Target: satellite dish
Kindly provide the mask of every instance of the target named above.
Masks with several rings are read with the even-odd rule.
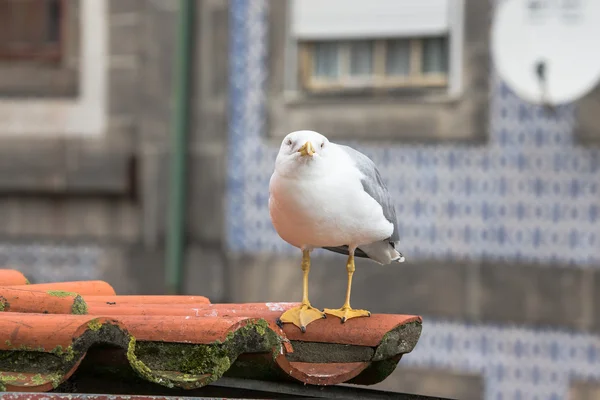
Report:
[[[498,73],[517,95],[532,103],[554,105],[575,101],[593,89],[600,79],[600,52],[598,42],[600,38],[600,0],[504,0],[497,7],[492,24],[491,37],[492,57]]]

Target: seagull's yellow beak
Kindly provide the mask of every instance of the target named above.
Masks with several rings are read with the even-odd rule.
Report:
[[[309,141],[308,141],[297,151],[303,156],[307,156],[307,155],[312,157],[315,152],[315,150],[311,142]]]

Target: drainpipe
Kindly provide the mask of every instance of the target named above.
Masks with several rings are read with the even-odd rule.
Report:
[[[187,165],[186,148],[189,125],[189,103],[191,80],[190,74],[193,50],[193,40],[195,8],[195,0],[180,0],[177,45],[174,74],[174,88],[173,95],[174,105],[172,125],[168,203],[168,212],[166,246],[165,257],[166,287],[169,294],[182,294],[182,281],[184,257],[185,222],[186,199]]]

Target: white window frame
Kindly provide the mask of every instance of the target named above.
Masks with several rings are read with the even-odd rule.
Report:
[[[462,80],[464,35],[464,11],[465,7],[464,0],[448,0],[449,31],[447,35],[448,45],[448,72],[443,79],[438,75],[420,85],[409,84],[415,80],[402,78],[378,82],[374,81],[367,86],[372,88],[383,87],[397,87],[410,86],[414,87],[439,86],[446,86],[448,96],[454,98],[460,96],[463,84]],[[333,88],[330,83],[322,85],[306,76],[300,76],[300,63],[307,63],[307,58],[312,60],[311,56],[306,54],[306,46],[301,45],[291,32],[291,26],[293,7],[292,0],[285,0],[288,2],[286,19],[287,33],[285,52],[285,74],[284,78],[285,82],[284,90],[286,97],[294,98],[298,96],[303,84],[308,82],[317,93],[321,89]],[[342,80],[340,84],[333,84],[340,90],[348,89],[352,90],[356,87],[351,80],[346,87]],[[397,39],[421,39],[423,36],[405,36]],[[378,47],[376,43],[374,51],[376,53]]]
[[[99,136],[105,133],[107,122],[107,102],[108,44],[108,2],[103,0],[81,0],[81,10],[80,25],[81,39],[79,79],[79,97],[72,99],[14,99],[0,98],[0,136],[91,136]]]

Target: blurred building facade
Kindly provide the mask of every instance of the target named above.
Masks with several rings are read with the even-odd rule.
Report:
[[[441,0],[357,2],[272,1],[262,0],[198,0],[196,4],[188,173],[184,291],[210,296],[213,301],[297,301],[301,294],[300,254],[275,234],[268,216],[268,182],[282,136],[296,129],[314,129],[335,141],[349,143],[374,158],[395,199],[406,264],[388,268],[361,261],[354,277],[352,305],[378,312],[421,314],[425,320],[421,342],[382,387],[464,399],[595,398],[600,391],[600,230],[600,157],[596,91],[575,104],[559,106],[554,115],[521,100],[496,76],[491,65],[489,29],[495,2],[472,0]],[[173,0],[70,0],[44,17],[61,23],[61,40],[43,63],[40,49],[13,55],[1,51],[0,76],[0,266],[15,265],[34,280],[106,279],[121,293],[159,293],[163,291],[173,76],[178,2]],[[338,307],[343,301],[345,282],[344,257],[317,251],[311,272],[311,302],[318,307]]]

